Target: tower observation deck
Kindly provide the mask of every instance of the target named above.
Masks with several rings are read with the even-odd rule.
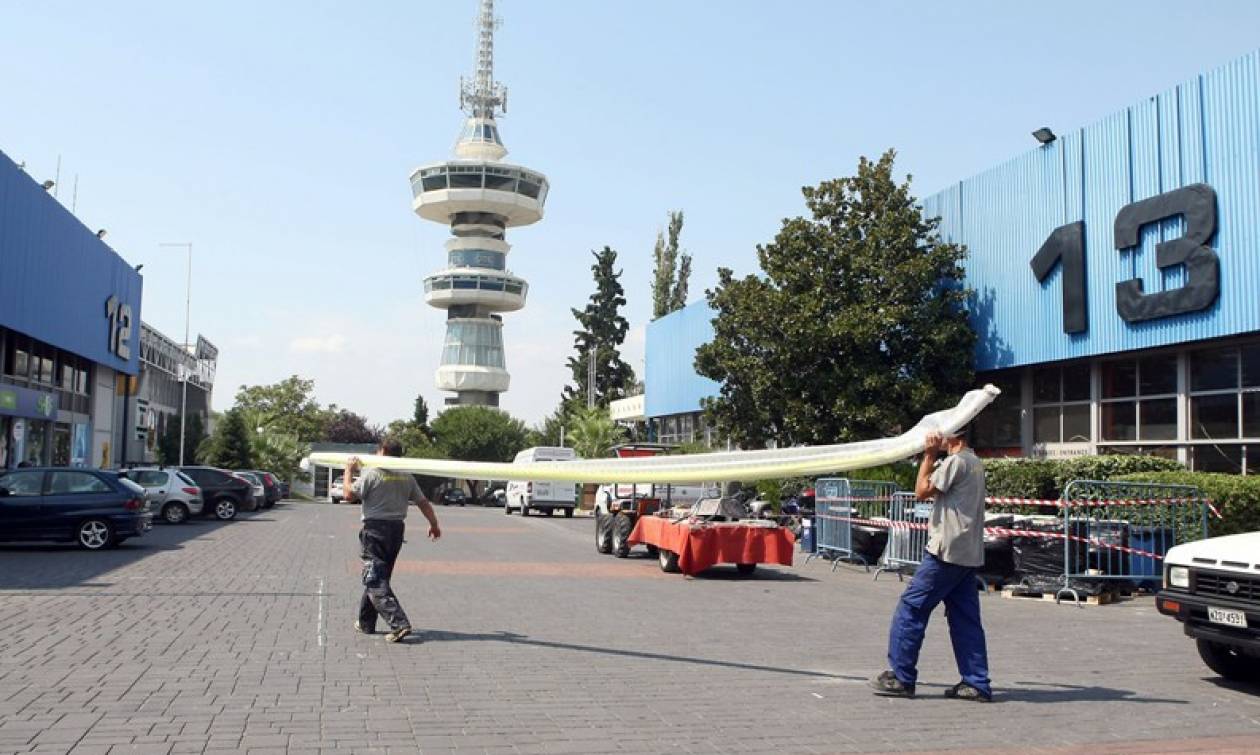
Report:
[[[471,80],[461,79],[460,106],[467,115],[451,160],[421,166],[412,172],[413,209],[421,218],[449,225],[452,236],[446,243],[447,265],[424,278],[425,302],[447,312],[445,341],[435,382],[438,389],[455,393],[446,403],[496,406],[511,381],[505,363],[501,313],[523,309],[529,289],[525,280],[509,271],[506,261],[510,246],[505,239],[505,229],[537,223],[542,217],[549,186],[544,174],[501,161],[507,154],[495,118],[506,113],[507,91],[493,76],[493,36],[498,23],[494,13],[494,0],[480,0],[477,20],[478,40],[475,73]]]

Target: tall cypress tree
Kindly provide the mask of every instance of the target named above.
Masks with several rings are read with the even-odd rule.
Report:
[[[624,397],[634,378],[633,370],[621,357],[620,350],[629,328],[628,321],[620,312],[626,301],[623,288],[619,280],[622,271],[615,270],[617,252],[606,245],[602,251],[592,252],[596,262],[591,267],[596,288],[585,309],[572,311],[581,328],[574,331],[576,354],[567,360],[573,379],[573,384],[564,388],[563,401],[570,406],[585,406],[587,399],[589,360],[592,349],[595,349],[596,371],[595,397],[597,406],[606,406],[611,401]]]
[[[217,467],[228,469],[248,469],[253,467],[252,449],[248,433],[252,431],[247,427],[242,412],[238,407],[225,412],[210,439],[206,456],[206,462]]]
[[[654,266],[652,287],[653,303],[653,320],[684,307],[687,299],[692,259],[690,255],[680,250],[680,235],[684,221],[683,211],[670,211],[667,231],[658,232],[653,252]]]

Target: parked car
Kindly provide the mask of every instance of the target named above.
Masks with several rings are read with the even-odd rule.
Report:
[[[331,503],[336,504],[341,504],[344,500],[344,496],[343,485],[344,475],[339,475],[330,483],[328,495]],[[353,477],[351,480],[352,484],[358,479]],[[359,501],[353,501],[355,504]]]
[[[290,481],[282,479],[277,475],[272,475],[276,477],[278,487],[281,500],[284,500],[289,498],[291,494]]]
[[[283,497],[281,491],[278,479],[272,473],[261,470],[245,470],[260,478],[264,488],[264,508],[270,508]]]
[[[132,537],[139,537],[150,530],[152,521],[143,487],[114,473],[84,468],[50,467],[17,469],[0,474],[0,541],[60,541],[75,542],[86,550],[98,550],[113,547]]]
[[[203,503],[202,492],[193,480],[186,475],[174,469],[137,467],[127,470],[119,475],[136,483],[145,489],[147,499],[155,516],[170,524],[177,524],[185,521],[191,516],[197,516],[203,513]]]
[[[251,483],[225,470],[206,466],[185,466],[177,469],[193,480],[202,491],[203,500],[206,504],[204,512],[224,521],[234,519],[238,511],[246,507],[247,502],[252,502],[253,491]]]
[[[481,495],[478,500],[480,504],[485,507],[504,507],[506,503],[506,495],[504,487],[500,486],[499,487],[487,488]]]
[[[468,501],[468,497],[462,489],[456,488],[449,488],[441,492],[439,498],[439,502],[443,505],[452,505],[465,506]]]
[[[248,471],[233,471],[232,474],[245,480],[250,483],[252,490],[252,507],[250,510],[256,511],[266,508],[266,488],[260,475],[256,473]]]

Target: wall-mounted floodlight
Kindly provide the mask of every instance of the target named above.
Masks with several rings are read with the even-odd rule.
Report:
[[[1037,141],[1043,145],[1049,144],[1057,139],[1057,137],[1049,127],[1042,127],[1031,133]]]
[[[53,180],[47,180],[42,183],[42,187],[46,190],[51,190],[55,183]]]
[[[107,234],[106,229],[101,228],[96,233],[96,237],[99,239],[103,239]]]

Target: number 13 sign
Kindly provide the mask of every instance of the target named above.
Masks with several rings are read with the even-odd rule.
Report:
[[[1185,231],[1184,236],[1156,244],[1156,265],[1162,269],[1184,264],[1187,279],[1183,286],[1167,291],[1145,294],[1140,278],[1116,283],[1116,305],[1118,313],[1126,322],[1135,323],[1203,310],[1212,305],[1219,293],[1219,259],[1208,243],[1217,230],[1216,192],[1207,184],[1194,184],[1127,205],[1118,212],[1114,225],[1114,243],[1117,251],[1137,247],[1142,226],[1178,216],[1184,217]],[[1062,265],[1063,324],[1065,333],[1083,333],[1088,329],[1084,221],[1079,221],[1058,227],[1052,232],[1029,263],[1038,281],[1044,281],[1057,266]]]

